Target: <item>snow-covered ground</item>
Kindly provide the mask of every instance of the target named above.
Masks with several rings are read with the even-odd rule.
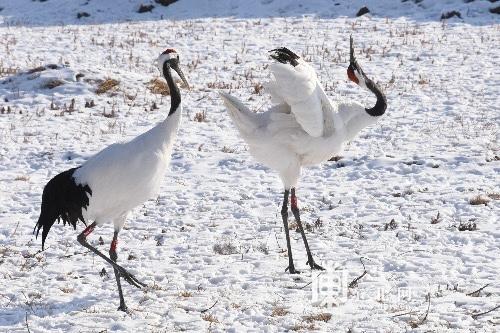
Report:
[[[284,331],[295,330],[335,332],[495,332],[500,328],[500,309],[475,317],[500,305],[500,153],[499,149],[500,37],[499,16],[488,12],[496,3],[458,0],[438,1],[339,1],[244,0],[208,1],[182,0],[167,7],[156,6],[151,13],[135,14],[141,1],[0,0],[0,205],[0,332],[67,332]],[[371,104],[374,98],[346,79],[350,33],[354,39],[359,62],[387,93],[389,108],[383,119],[347,145],[341,159],[304,170],[298,190],[303,219],[309,225],[308,238],[318,262],[329,269],[322,273],[308,270],[300,233],[293,233],[292,245],[300,275],[287,275],[286,245],[280,216],[281,184],[276,174],[254,161],[233,126],[216,93],[220,88],[244,99],[254,110],[265,109],[270,100],[259,86],[269,75],[267,50],[286,45],[312,63],[332,100],[352,99]],[[43,185],[53,176],[76,165],[111,143],[132,138],[166,117],[170,98],[152,93],[150,81],[159,76],[153,61],[167,47],[176,47],[193,90],[183,90],[184,116],[168,175],[157,198],[134,210],[120,236],[119,261],[149,287],[142,290],[123,285],[130,314],[117,311],[118,301],[112,269],[78,244],[73,229],[56,224],[48,235],[45,252],[31,233],[39,213]],[[109,226],[94,231],[91,242],[106,252],[114,230]],[[110,90],[97,95],[96,88],[108,78],[120,82]],[[459,9],[463,17],[440,22],[441,13]],[[356,19],[355,13],[365,3],[373,13]],[[85,11],[91,15],[77,20],[76,14]]]

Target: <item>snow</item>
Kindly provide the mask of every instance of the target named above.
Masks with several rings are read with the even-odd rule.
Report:
[[[167,7],[156,6],[151,13],[137,14],[140,1],[0,0],[0,45],[2,52],[0,70],[0,332],[30,332],[247,331],[402,332],[496,332],[500,321],[499,310],[475,318],[471,315],[492,309],[500,303],[499,117],[498,96],[500,84],[499,17],[487,11],[497,4],[477,0],[466,4],[462,0],[432,1],[306,1],[182,0]],[[350,33],[362,68],[386,91],[389,106],[385,117],[347,144],[340,160],[305,169],[297,191],[303,221],[310,226],[307,236],[316,261],[329,269],[323,273],[309,270],[299,233],[291,232],[295,263],[302,274],[292,276],[284,272],[287,262],[280,212],[282,189],[277,174],[253,160],[218,97],[217,90],[229,91],[255,110],[267,108],[271,99],[257,88],[270,77],[267,50],[285,45],[311,63],[331,100],[356,100],[371,106],[374,97],[346,80]],[[123,284],[129,315],[116,310],[118,299],[112,268],[76,243],[77,232],[60,224],[51,228],[44,253],[31,232],[38,217],[43,185],[57,173],[78,165],[109,144],[134,138],[165,118],[169,108],[169,97],[153,94],[147,87],[159,74],[154,61],[166,47],[175,47],[192,90],[183,90],[184,118],[160,195],[134,210],[119,237],[118,261],[149,287],[142,291]],[[114,232],[111,224],[95,230],[89,241],[106,253]],[[108,78],[119,80],[119,85],[106,93],[95,94],[99,83]],[[459,10],[463,19],[438,20],[443,12]],[[332,314],[328,322],[304,318],[322,313]],[[365,4],[372,12],[357,19],[354,15]],[[51,90],[45,84],[56,78],[63,83]],[[479,194],[487,200],[487,204],[470,205]],[[364,272],[362,262],[367,272],[352,289],[347,286]],[[224,246],[230,254],[215,253],[214,245]],[[85,10],[91,17],[76,19],[76,14]],[[488,284],[478,295],[466,295]],[[93,99],[95,107],[83,107]],[[45,69],[29,73],[42,65]]]

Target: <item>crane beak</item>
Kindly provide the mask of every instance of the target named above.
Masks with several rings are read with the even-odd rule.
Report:
[[[350,39],[350,64],[354,64],[356,61],[355,57],[354,56],[353,39],[351,34]]]
[[[189,90],[191,90],[190,86],[185,76],[180,68],[178,64],[175,65],[171,67],[177,72],[177,73],[181,79],[183,83],[187,88]]]
[[[349,66],[347,70],[348,79],[362,87],[366,87],[366,81],[368,80],[360,66],[357,62],[357,61],[354,54],[353,41],[352,34],[350,37],[350,62]]]
[[[356,76],[354,71],[358,69],[358,65],[354,55],[353,41],[352,34],[350,37],[350,62],[349,66],[347,70],[348,79],[357,84],[359,84],[359,80]]]

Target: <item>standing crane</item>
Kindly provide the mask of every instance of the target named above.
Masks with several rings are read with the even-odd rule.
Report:
[[[293,274],[300,272],[295,269],[292,253],[288,223],[288,200],[291,193],[291,210],[296,220],[307,253],[308,263],[311,269],[324,269],[320,265],[316,264],[311,253],[301,221],[296,194],[297,183],[303,166],[314,165],[326,161],[341,150],[344,142],[350,140],[364,128],[376,122],[385,112],[387,104],[385,95],[377,85],[366,76],[354,56],[352,35],[350,41],[350,63],[346,73],[350,80],[373,93],[377,99],[375,106],[369,109],[356,102],[335,104],[331,102],[319,81],[313,68],[295,53],[284,47],[269,51],[271,57],[277,61],[269,66],[274,78],[264,86],[271,95],[274,103],[266,112],[254,113],[234,96],[221,92],[220,94],[238,131],[249,147],[250,154],[259,162],[278,172],[284,187],[283,203],[281,212],[287,244],[289,265],[286,270]]]
[[[157,64],[170,89],[171,105],[167,118],[148,131],[125,143],[114,143],[91,157],[81,166],[67,170],[57,175],[48,182],[44,188],[42,196],[41,212],[34,231],[37,237],[42,228],[42,250],[52,225],[57,221],[62,220],[64,225],[72,225],[75,230],[78,221],[82,221],[87,227],[76,237],[79,243],[103,259],[113,267],[119,294],[120,304],[118,310],[127,311],[121,287],[120,277],[133,286],[140,288],[146,286],[117,263],[117,250],[118,234],[124,225],[128,214],[134,207],[157,195],[171,158],[171,151],[177,135],[182,113],[181,94],[173,76],[172,69],[178,74],[185,85],[189,87],[186,79],[179,66],[179,56],[174,49],[167,49],[157,58]],[[111,222],[114,226],[114,234],[109,251],[109,258],[87,242],[87,238],[97,227]],[[87,226],[90,221],[94,222]]]

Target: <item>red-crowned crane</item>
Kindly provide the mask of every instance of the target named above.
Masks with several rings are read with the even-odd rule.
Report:
[[[78,242],[103,259],[113,267],[117,284],[120,302],[118,310],[127,311],[120,282],[120,276],[131,285],[140,288],[146,286],[126,270],[116,263],[118,235],[125,223],[128,213],[136,206],[157,195],[171,158],[171,151],[176,138],[181,118],[182,108],[180,91],[173,77],[172,68],[188,88],[188,83],[179,66],[179,57],[175,49],[167,49],[157,58],[157,64],[169,87],[171,99],[170,110],[166,119],[148,131],[125,143],[117,143],[109,146],[91,157],[81,166],[67,170],[57,175],[48,182],[44,188],[42,196],[41,212],[34,231],[37,237],[42,228],[42,250],[50,229],[56,220],[62,220],[64,225],[69,224],[75,229],[78,221],[85,223],[92,221],[77,237]],[[87,242],[87,237],[94,231],[95,227],[111,222],[114,226],[114,234],[108,257]]]
[[[257,161],[278,172],[284,186],[284,195],[281,213],[283,222],[287,245],[289,265],[287,269],[291,274],[300,273],[295,269],[291,248],[288,221],[288,198],[291,193],[291,209],[296,221],[304,243],[308,259],[307,263],[311,269],[324,269],[313,260],[300,218],[296,194],[296,186],[303,166],[315,165],[327,160],[340,151],[344,142],[352,139],[361,130],[367,126],[375,123],[385,112],[387,105],[385,95],[377,85],[367,77],[355,59],[351,36],[350,41],[350,64],[347,70],[348,79],[375,94],[377,100],[374,107],[366,108],[357,102],[337,104],[332,103],[326,95],[313,68],[295,53],[284,47],[270,51],[270,56],[278,62],[269,65],[275,79],[265,85],[270,94],[275,105],[264,113],[254,113],[236,98],[226,93],[220,93],[231,118],[242,137],[248,145],[250,153]]]

